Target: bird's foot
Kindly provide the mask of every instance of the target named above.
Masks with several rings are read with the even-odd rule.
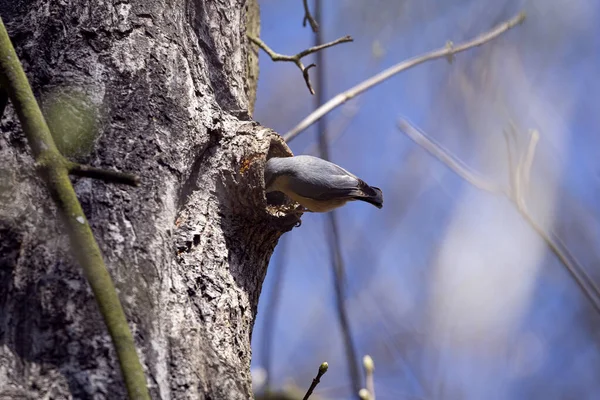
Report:
[[[299,205],[296,208],[288,212],[300,216],[304,213],[308,212],[312,212],[310,210],[303,206]]]

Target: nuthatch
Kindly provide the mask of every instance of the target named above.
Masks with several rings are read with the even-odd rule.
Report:
[[[301,205],[310,212],[327,212],[343,205],[349,201],[358,200],[367,202],[379,208],[383,208],[383,194],[379,188],[370,186],[354,175],[333,163],[316,157],[305,155],[300,155],[295,157],[271,158],[265,164],[265,184],[266,192],[280,191],[288,197]]]

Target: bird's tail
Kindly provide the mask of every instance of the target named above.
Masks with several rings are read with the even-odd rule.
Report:
[[[383,195],[382,190],[378,188],[373,186],[369,186],[369,185],[362,181],[360,183],[360,188],[363,195],[354,197],[357,200],[364,201],[371,204],[380,209],[383,207]]]

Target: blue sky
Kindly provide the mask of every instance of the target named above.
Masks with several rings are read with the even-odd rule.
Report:
[[[332,148],[332,160],[384,190],[385,206],[381,211],[366,204],[350,204],[338,211],[342,234],[342,249],[347,268],[348,306],[358,352],[374,356],[377,399],[452,398],[469,399],[600,398],[600,353],[597,345],[598,317],[561,264],[508,200],[473,188],[397,130],[398,117],[408,118],[475,170],[501,184],[507,184],[507,155],[502,132],[511,120],[519,127],[520,151],[526,146],[528,128],[541,132],[526,199],[530,212],[543,226],[556,232],[591,276],[600,282],[600,231],[598,135],[600,88],[596,74],[600,69],[600,3],[590,0],[477,1],[473,0],[324,1],[324,37],[329,41],[350,33],[356,41],[326,50],[327,99],[403,59],[443,46],[448,39],[457,42],[473,37],[525,9],[528,21],[492,42],[457,56],[454,64],[440,59],[402,73],[332,113],[328,119],[331,131],[347,122],[344,115],[358,110]],[[316,392],[333,400],[351,397],[334,306],[324,215],[304,215],[302,226],[285,235],[286,246],[284,278],[274,334],[272,382],[277,388],[292,380],[302,388],[307,387],[321,361],[328,360],[330,369]],[[274,63],[261,51],[259,88],[255,119],[283,134],[310,113],[314,103],[297,68],[292,63]],[[291,55],[313,44],[312,31],[302,27],[302,2],[298,0],[262,0],[261,4],[262,38],[275,51]],[[263,290],[253,337],[253,368],[261,367],[263,320],[276,265],[271,265]],[[313,127],[290,143],[295,154],[305,153],[316,140]],[[374,47],[383,49],[383,57],[374,57]]]

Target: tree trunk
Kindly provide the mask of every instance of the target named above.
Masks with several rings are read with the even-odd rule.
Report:
[[[134,188],[81,178],[72,180],[119,292],[146,374],[153,399],[251,399],[250,362],[250,339],[259,296],[268,261],[280,235],[293,227],[294,220],[267,212],[262,173],[266,155],[290,153],[278,135],[248,119],[256,88],[256,57],[250,58],[246,30],[247,8],[256,6],[255,1],[211,0],[162,1],[156,0],[133,0],[126,2],[71,0],[0,0],[0,12],[56,139],[65,154],[77,161],[139,174],[143,186]],[[124,399],[126,395],[112,343],[81,269],[74,261],[63,226],[43,181],[37,175],[31,153],[13,110],[9,107],[3,116],[0,145],[0,399]],[[258,29],[257,19],[248,25]]]

